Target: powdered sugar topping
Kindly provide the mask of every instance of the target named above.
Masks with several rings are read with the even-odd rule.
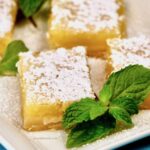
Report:
[[[0,0],[0,39],[2,36],[3,38],[6,33],[11,31],[13,23],[13,18],[11,13],[13,6],[14,8],[15,2],[14,0]]]
[[[30,102],[42,103],[55,102],[58,100],[62,101],[66,101],[79,100],[82,98],[87,97],[94,97],[91,86],[89,75],[89,71],[85,55],[85,48],[83,47],[76,47],[71,50],[67,50],[63,48],[60,48],[55,51],[47,51],[36,54],[32,52],[24,53],[21,54],[21,60],[19,64],[19,68],[23,67],[28,69],[27,70],[23,72],[23,80],[25,81],[26,85],[26,93],[27,101]]]
[[[108,28],[111,29],[115,27],[118,27],[118,23],[122,16],[119,16],[117,11],[120,7],[120,4],[115,1],[117,0],[58,0],[60,1],[57,0],[53,1],[52,14],[54,16],[52,20],[51,25],[52,29],[60,25],[63,27],[66,27],[76,29],[77,31],[79,30],[87,32],[90,31],[100,31],[100,30]]]
[[[142,35],[138,37],[135,37],[127,39],[116,39],[108,41],[108,43],[111,49],[111,56],[112,64],[114,68],[115,71],[119,70],[122,68],[131,64],[139,64],[144,66],[150,68],[150,38],[143,35]]]
[[[0,116],[1,116],[7,119],[13,123],[13,124],[17,126],[21,126],[22,121],[21,118],[21,109],[20,98],[19,83],[17,78],[15,77],[0,77],[0,91],[1,95],[0,100]]]

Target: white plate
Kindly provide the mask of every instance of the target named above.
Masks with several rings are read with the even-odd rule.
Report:
[[[65,144],[66,138],[66,134],[62,131],[53,131],[33,132],[29,132],[23,131],[20,127],[21,123],[20,108],[20,98],[19,83],[17,77],[0,77],[0,116],[6,119],[0,119],[0,142],[9,150],[15,149],[16,150],[20,150],[20,145],[22,150],[38,149],[43,150],[66,150]],[[135,125],[133,128],[124,130],[111,135],[107,137],[90,144],[84,146],[78,149],[85,150],[112,149],[148,135],[150,135],[150,110],[143,110],[137,115],[133,116],[133,121]],[[48,6],[44,6],[46,7],[38,14],[34,18],[39,28],[34,28],[32,24],[27,20],[17,25],[14,35],[14,39],[22,39],[31,50],[36,50],[47,49],[48,47],[46,38],[47,24],[46,22],[47,18],[42,16],[43,12],[45,13],[49,11],[44,9]],[[150,15],[150,0],[125,0],[127,8],[127,28],[129,36],[135,35],[143,33],[149,35],[150,33],[150,20],[148,19]],[[92,75],[91,77],[95,92],[99,90],[104,81],[105,62],[101,60],[95,59],[90,59],[89,63],[91,67]],[[101,83],[98,86],[97,83]]]

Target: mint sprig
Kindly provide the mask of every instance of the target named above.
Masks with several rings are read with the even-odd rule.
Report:
[[[111,133],[115,128],[115,132],[120,123],[125,127],[130,127],[133,125],[131,115],[138,113],[138,107],[150,93],[150,70],[140,65],[131,65],[119,71],[112,74],[104,85],[99,95],[99,101],[93,100],[95,99],[85,98],[78,102],[75,102],[68,107],[64,114],[63,119],[63,127],[70,130],[67,141],[67,148],[82,146],[81,145],[92,142]]]
[[[19,6],[25,16],[26,18],[27,16],[27,18],[32,16],[39,10],[46,0],[19,0]]]
[[[7,47],[3,58],[2,59],[0,63],[0,76],[5,75],[10,75],[8,76],[16,75],[17,71],[16,63],[18,62],[19,58],[18,54],[21,52],[25,52],[29,50],[28,49],[22,41],[18,40],[11,42]]]

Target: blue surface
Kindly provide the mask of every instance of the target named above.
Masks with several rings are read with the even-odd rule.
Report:
[[[114,149],[117,150],[150,150],[150,135],[146,137],[135,142],[130,143],[121,147]]]
[[[0,150],[6,150],[1,144],[0,145]]]

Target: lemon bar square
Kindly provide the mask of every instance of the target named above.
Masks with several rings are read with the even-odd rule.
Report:
[[[129,39],[112,39],[107,41],[108,45],[111,55],[110,53],[110,57],[108,61],[108,66],[111,66],[112,70],[108,69],[110,71],[106,73],[109,74],[113,71],[117,71],[129,65],[139,64],[144,66],[148,68],[150,68],[150,37],[142,35],[141,36],[128,38]],[[146,108],[150,109],[150,95],[144,102],[141,106],[141,108]]]
[[[110,38],[123,37],[125,34],[125,29],[124,8],[124,4],[122,0],[65,0],[54,0],[52,3],[52,8],[51,15],[49,23],[49,34],[48,34],[50,46],[55,48],[62,47],[70,48],[74,46],[82,45],[87,47],[87,52],[89,56],[100,57],[104,58],[109,54],[106,49],[106,39]]]
[[[11,40],[12,32],[15,21],[17,9],[17,4],[15,0],[0,0],[0,55],[1,57],[4,53],[5,49],[7,45],[10,41]]]
[[[64,48],[59,48],[54,51],[33,52],[29,52],[20,54],[20,59],[18,65],[19,74],[21,83],[22,102],[23,124],[23,128],[27,130],[40,130],[52,128],[57,129],[61,128],[61,122],[63,113],[68,105],[75,101],[79,100],[82,98],[89,97],[94,98],[94,94],[91,85],[89,74],[89,69],[87,64],[86,55],[86,51],[84,47],[75,47],[68,51]]]

